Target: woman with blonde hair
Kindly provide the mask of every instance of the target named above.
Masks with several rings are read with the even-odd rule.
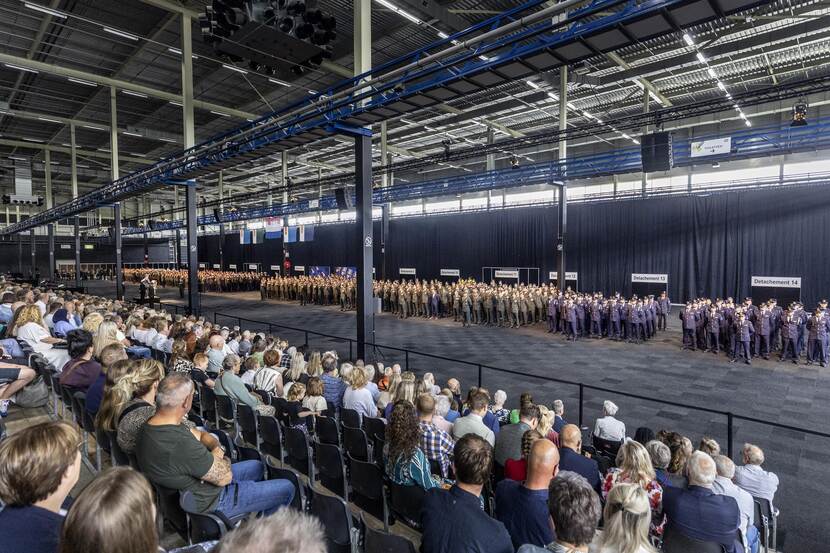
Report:
[[[401,374],[390,374],[388,384],[386,389],[381,391],[377,402],[378,408],[386,410],[386,406],[392,402],[397,388],[401,381]]]
[[[82,328],[86,330],[95,336],[97,333],[101,324],[104,322],[104,316],[97,312],[91,312],[83,319]]]
[[[126,467],[114,467],[104,471],[89,484],[77,497],[69,510],[62,529],[60,553],[85,553],[93,551],[106,551],[110,553],[158,553],[159,547],[155,518],[156,512],[152,489],[143,474]]]
[[[322,364],[321,355],[319,351],[315,351],[310,354],[309,360],[306,367],[306,372],[309,378],[312,377],[317,377],[321,376],[323,372],[322,368]]]
[[[22,306],[17,310],[15,322],[10,334],[27,343],[35,353],[40,353],[56,370],[60,371],[70,359],[68,351],[64,349],[55,349],[53,345],[66,342],[64,340],[52,337],[43,323],[40,310],[36,304]]]
[[[651,513],[648,496],[643,488],[635,484],[620,483],[613,487],[607,497],[604,513],[604,529],[589,549],[591,553],[657,553],[656,549],[651,545],[649,538],[649,526],[651,519]]]
[[[416,396],[416,391],[417,387],[415,381],[404,379],[402,374],[402,380],[397,386],[392,401],[385,407],[384,416],[388,421],[391,416],[394,404],[398,401],[403,400],[408,401],[414,405]]]
[[[97,329],[97,333],[94,333],[94,356],[100,359],[101,352],[109,345],[115,343],[127,347],[131,344],[120,332],[117,325],[114,321],[102,321]],[[86,319],[85,324],[86,327]]]
[[[610,469],[606,475],[602,487],[602,497],[606,498],[615,485],[622,483],[629,483],[639,485],[647,494],[651,510],[651,519],[650,534],[655,537],[661,537],[665,526],[665,517],[662,511],[662,499],[663,487],[656,481],[655,473],[647,448],[638,442],[628,439],[620,448],[616,458],[617,468]]]
[[[378,413],[371,392],[367,386],[367,380],[366,373],[362,367],[355,367],[351,373],[350,385],[345,391],[343,398],[343,408],[356,410],[361,416],[376,417]]]
[[[544,405],[538,405],[540,412],[540,418],[537,430],[546,438],[552,442],[559,448],[559,434],[553,430],[553,425],[555,418],[555,412],[551,410]]]

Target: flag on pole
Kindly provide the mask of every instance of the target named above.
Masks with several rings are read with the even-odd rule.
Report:
[[[282,238],[283,234],[283,227],[276,225],[270,225],[265,227],[265,239],[278,239]]]
[[[240,244],[251,244],[252,237],[251,236],[251,231],[246,230],[242,228],[239,232],[240,240]]]
[[[259,244],[264,242],[265,236],[265,229],[256,229],[251,231],[252,237],[251,244]]]

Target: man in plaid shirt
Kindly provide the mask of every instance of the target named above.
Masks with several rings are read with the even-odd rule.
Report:
[[[455,442],[448,433],[434,425],[432,421],[435,405],[435,400],[430,394],[424,393],[418,397],[417,404],[420,420],[419,424],[421,432],[421,448],[429,460],[437,460],[441,467],[441,476],[447,479]]]

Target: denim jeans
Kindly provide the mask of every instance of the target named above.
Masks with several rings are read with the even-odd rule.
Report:
[[[225,487],[221,493],[216,510],[221,512],[230,519],[244,514],[262,512],[266,515],[270,515],[281,507],[290,503],[296,491],[293,484],[287,480],[262,480],[264,467],[260,461],[250,460],[236,463],[232,465],[233,482]]]
[[[746,537],[751,553],[758,553],[760,544],[759,533],[758,529],[754,525],[750,525]]]

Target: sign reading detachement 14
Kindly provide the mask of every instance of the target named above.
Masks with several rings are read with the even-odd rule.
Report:
[[[779,277],[757,276],[751,276],[751,286],[766,287],[801,288],[801,277]]]

